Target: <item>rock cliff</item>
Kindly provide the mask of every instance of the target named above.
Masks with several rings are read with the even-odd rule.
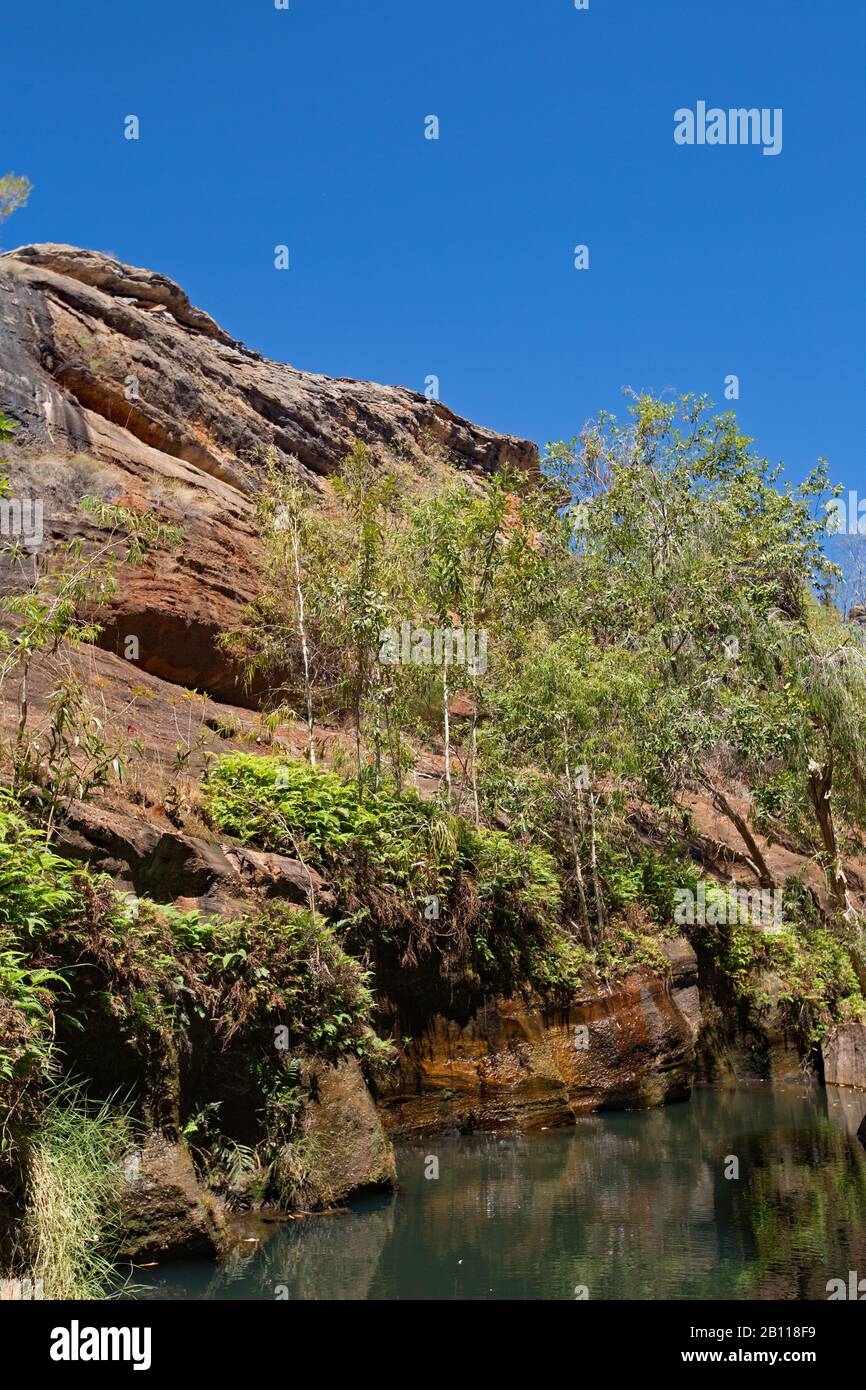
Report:
[[[76,505],[84,492],[143,509],[184,529],[184,544],[149,568],[127,574],[101,639],[109,650],[122,652],[125,633],[138,636],[142,670],[222,699],[243,698],[235,676],[214,640],[252,596],[259,545],[252,502],[266,457],[295,458],[309,488],[321,490],[357,439],[405,471],[408,480],[453,467],[480,476],[504,463],[531,472],[538,466],[535,445],[471,424],[440,403],[410,390],[312,374],[266,359],[229,336],[169,278],[121,263],[109,256],[61,244],[18,247],[0,257],[0,404],[20,428],[7,452],[15,491],[43,499],[45,529],[54,539],[94,533]]]

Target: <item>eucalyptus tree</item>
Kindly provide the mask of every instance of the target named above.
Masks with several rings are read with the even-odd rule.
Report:
[[[315,725],[317,704],[329,715],[349,710],[354,732],[356,772],[359,794],[363,796],[365,715],[372,714],[376,780],[380,773],[383,705],[389,694],[376,658],[381,631],[390,619],[393,554],[401,503],[396,477],[358,441],[319,497],[300,483],[298,459],[280,460],[273,451],[265,460],[264,481],[256,509],[263,540],[257,595],[244,611],[241,623],[220,638],[239,660],[248,688],[263,682],[270,720],[292,718],[297,687],[302,686],[307,760],[316,765]],[[339,695],[339,708],[334,708],[334,693]]]
[[[801,802],[810,804],[836,911],[848,914],[830,798],[835,770],[844,762],[847,812],[862,819],[855,749],[861,675],[859,660],[823,649],[816,627],[816,596],[838,573],[824,553],[827,496],[832,494],[823,460],[798,487],[780,485],[780,472],[754,453],[732,415],[712,416],[704,399],[687,397],[673,403],[637,397],[629,426],[603,416],[574,445],[554,450],[554,464],[571,485],[572,505],[585,509],[579,542],[579,620],[601,644],[624,645],[646,656],[656,692],[646,709],[642,729],[646,782],[673,799],[688,780],[699,784],[736,828],[760,880],[769,885],[773,879],[751,824],[756,814],[765,821],[783,778],[798,785]],[[743,813],[728,789],[740,781],[749,792],[752,806]]]
[[[267,682],[268,713],[271,719],[291,716],[295,673],[300,660],[306,733],[306,756],[311,765],[316,765],[315,728],[316,678],[325,657],[322,629],[324,559],[327,547],[321,524],[321,511],[299,481],[299,462],[294,456],[283,462],[273,450],[264,459],[264,484],[257,500],[256,517],[263,543],[258,592],[244,610],[242,624],[221,635],[221,643],[238,659],[248,689],[263,677]]]
[[[416,576],[416,599],[430,623],[444,632],[440,683],[440,703],[445,759],[445,795],[450,804],[453,793],[450,703],[459,690],[468,693],[470,705],[461,790],[457,798],[458,810],[464,787],[468,787],[476,824],[480,819],[478,731],[486,702],[504,673],[511,651],[519,648],[528,625],[551,600],[550,541],[560,525],[545,490],[528,487],[526,481],[504,469],[489,476],[482,487],[462,479],[414,507],[408,542],[411,568]]]
[[[387,697],[378,656],[382,634],[393,616],[394,558],[402,501],[397,475],[376,459],[364,444],[356,442],[332,483],[338,509],[335,525],[346,551],[330,576],[331,635],[344,653],[346,687],[348,691],[355,738],[356,770],[359,798],[363,798],[363,728],[366,709],[372,714],[375,782],[380,780],[384,714],[383,707]]]
[[[466,521],[470,500],[467,483],[458,480],[415,508],[411,518],[412,527],[410,545],[417,582],[416,601],[420,607],[422,619],[438,630],[441,660],[440,708],[443,740],[445,800],[449,806],[452,798],[451,719],[450,708],[453,691],[450,675],[453,651],[451,640],[446,646],[441,637],[445,629],[450,634],[455,626],[460,624],[471,602],[465,555]]]
[[[600,860],[601,842],[608,832],[599,824],[603,816],[609,823],[620,811],[629,790],[640,778],[640,749],[636,737],[648,700],[647,672],[640,654],[621,648],[599,646],[589,633],[573,630],[553,639],[544,624],[538,624],[522,660],[515,661],[493,697],[491,726],[484,732],[492,756],[543,770],[547,794],[527,832],[542,838],[561,838],[562,859],[568,864],[581,931],[588,946],[599,943],[607,922],[606,898]]]

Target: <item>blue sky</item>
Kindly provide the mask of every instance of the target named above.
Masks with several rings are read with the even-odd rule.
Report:
[[[705,391],[721,403],[725,375],[740,376],[739,418],[765,452],[799,478],[822,452],[845,485],[863,488],[866,308],[865,104],[866,10],[844,0],[593,0],[583,12],[566,0],[293,0],[284,12],[268,0],[151,0],[145,5],[44,0],[5,15],[0,162],[35,184],[30,206],[2,227],[3,246],[53,239],[101,249],[172,276],[234,335],[266,354],[310,370],[422,387],[429,373],[439,376],[443,401],[481,423],[538,440],[568,436],[602,406],[624,410],[620,387]],[[676,146],[673,113],[700,100],[722,107],[783,108],[783,152],[767,158],[758,147]],[[590,270],[572,268],[576,243],[590,246]],[[289,245],[291,269],[274,270],[274,246]],[[124,116],[140,117],[140,140],[123,139]],[[440,140],[424,140],[424,118],[439,117]]]

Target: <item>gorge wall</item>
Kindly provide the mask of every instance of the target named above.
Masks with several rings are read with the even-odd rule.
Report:
[[[159,550],[148,566],[126,568],[99,641],[75,659],[154,773],[170,762],[191,687],[198,692],[204,737],[187,767],[193,775],[236,734],[257,740],[255,705],[217,640],[254,596],[260,543],[255,522],[255,494],[268,458],[296,458],[305,486],[325,497],[329,478],[357,439],[403,474],[408,488],[457,470],[478,482],[505,462],[533,477],[539,466],[534,444],[474,425],[413,390],[317,376],[264,358],[228,335],[171,280],[68,245],[23,246],[0,257],[0,409],[20,426],[4,452],[14,495],[41,498],[48,539],[99,541],[99,523],[78,508],[86,493],[183,527],[183,545]],[[394,1183],[392,1140],[450,1129],[539,1128],[573,1123],[576,1117],[602,1108],[643,1108],[687,1098],[696,1081],[730,1081],[746,1075],[786,1080],[803,1074],[803,1059],[770,1007],[761,1026],[727,1013],[711,974],[683,936],[665,942],[666,970],[639,969],[607,988],[581,991],[557,1010],[524,996],[489,999],[466,1016],[437,1009],[413,1024],[392,1073],[375,1084],[375,1107],[357,1066],[321,1069],[304,1134],[319,1155],[319,1187],[311,1202],[337,1201],[368,1186]],[[58,850],[109,874],[117,886],[184,909],[229,915],[276,899],[306,904],[311,876],[298,860],[239,847],[195,818],[179,826],[149,794],[145,774],[94,803],[75,803],[56,833]],[[153,1251],[153,1229],[164,1229],[157,1248],[189,1254],[191,1212],[197,1251],[219,1249],[218,1220],[198,1196],[176,1137],[155,1136],[136,1168],[140,1237],[129,1246],[139,1256]],[[866,1029],[854,1023],[835,1030],[823,1047],[826,1083],[866,1087]],[[701,855],[722,880],[729,845],[713,808],[698,797],[691,808]],[[45,712],[51,672],[37,662],[30,691],[34,713]],[[388,990],[381,1025],[401,1035],[406,1001]],[[432,749],[418,768],[418,787],[435,792],[442,761]],[[766,855],[788,856],[784,870],[810,872],[801,855],[764,845]],[[9,732],[17,714],[8,697],[0,709],[0,726]],[[302,739],[290,733],[281,739],[286,756],[296,756]],[[128,634],[139,638],[137,663],[122,655]],[[340,729],[321,729],[322,740],[340,740]],[[851,883],[861,883],[864,866],[852,865]],[[316,882],[318,901],[327,901],[328,884]]]

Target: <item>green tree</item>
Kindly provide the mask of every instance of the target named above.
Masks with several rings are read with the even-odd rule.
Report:
[[[359,797],[363,797],[363,721],[369,705],[372,718],[375,786],[379,786],[384,729],[382,668],[377,658],[382,633],[393,615],[390,597],[393,577],[391,573],[396,523],[400,508],[397,476],[376,461],[366,445],[357,441],[332,483],[340,512],[336,524],[347,546],[348,560],[333,571],[329,584],[334,611],[330,623],[332,638],[344,652],[345,677],[355,736],[356,769]]]
[[[0,177],[0,223],[16,211],[25,206],[32,190],[32,186],[27,178],[10,173]]]
[[[294,692],[293,679],[300,659],[308,762],[315,766],[315,685],[317,668],[324,655],[319,620],[324,609],[322,583],[325,577],[327,552],[322,544],[321,517],[298,481],[298,461],[293,458],[282,464],[274,451],[265,461],[265,484],[258,501],[257,516],[263,535],[263,555],[258,593],[252,603],[245,608],[241,624],[221,637],[222,644],[239,658],[248,689],[261,677],[268,678],[267,700],[272,715],[290,717]]]
[[[94,614],[116,593],[119,564],[137,564],[157,542],[179,543],[181,533],[150,516],[88,496],[80,504],[105,533],[95,546],[76,538],[56,548],[46,544],[32,551],[13,541],[2,549],[11,573],[19,572],[12,591],[0,601],[0,612],[10,619],[10,630],[0,632],[0,687],[11,680],[16,686],[17,725],[11,751],[14,789],[17,795],[36,794],[45,805],[50,836],[61,801],[75,794],[83,799],[121,768],[120,753],[104,742],[103,725],[70,658],[70,651],[97,640],[101,627]],[[30,729],[30,681],[37,657],[48,663],[53,675],[53,689],[48,702],[47,742]]]

